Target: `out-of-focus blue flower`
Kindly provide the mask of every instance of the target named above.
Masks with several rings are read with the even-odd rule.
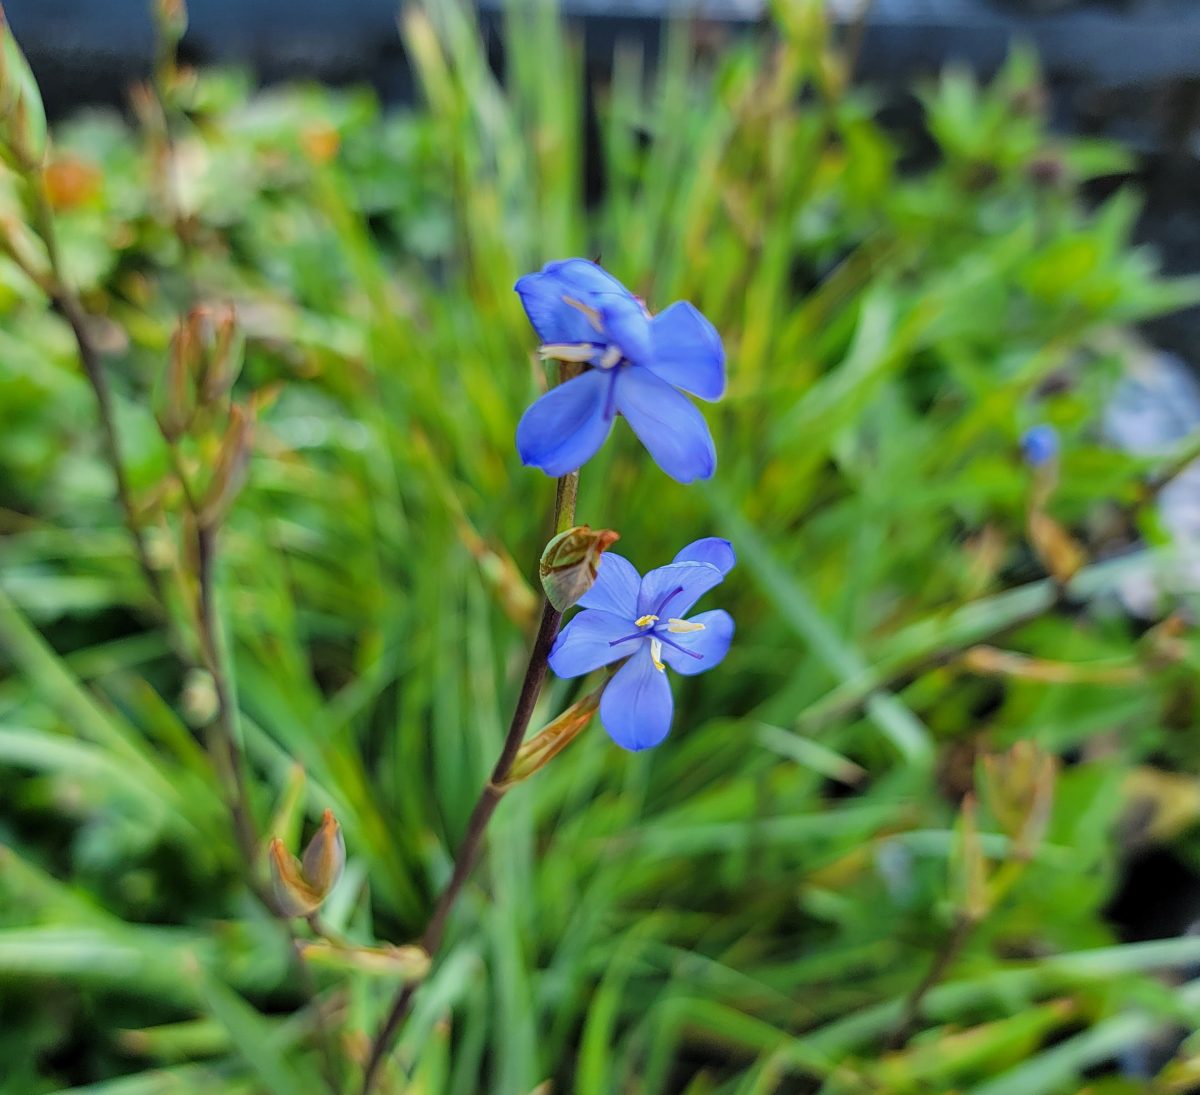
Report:
[[[616,743],[634,752],[657,745],[668,735],[673,713],[673,698],[665,671],[666,665],[684,675],[695,675],[716,666],[725,656],[734,633],[734,621],[724,609],[703,612],[689,620],[682,618],[700,597],[720,583],[737,560],[729,541],[706,537],[680,550],[672,563],[641,576],[625,558],[608,551],[601,557],[596,582],[578,602],[582,609],[558,636],[548,660],[558,677],[574,678],[621,659],[628,659],[605,688],[600,703],[601,722]]]
[[[1033,467],[1040,467],[1057,457],[1059,450],[1059,439],[1057,431],[1049,424],[1039,424],[1026,431],[1021,439],[1021,449],[1027,463]]]
[[[543,395],[526,412],[518,425],[516,443],[522,462],[557,477],[580,468],[603,445],[617,413],[623,415],[663,471],[682,483],[711,477],[717,464],[714,444],[705,419],[683,392],[711,401],[721,398],[725,389],[724,351],[718,331],[691,304],[679,301],[653,317],[624,286],[594,262],[577,258],[548,263],[540,272],[522,276],[514,286],[541,341],[542,357],[583,364],[583,373]]]

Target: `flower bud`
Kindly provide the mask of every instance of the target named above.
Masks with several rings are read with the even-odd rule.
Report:
[[[325,809],[320,826],[303,853],[302,868],[304,876],[317,890],[328,894],[340,878],[345,865],[345,843],[340,826],[330,809]]]
[[[1003,831],[1014,841],[1014,856],[1024,859],[1029,858],[1043,837],[1049,822],[1057,776],[1057,762],[1055,757],[1039,748],[1033,741],[1024,740],[1016,743],[1005,753],[983,757],[982,784],[990,811]]]
[[[203,309],[202,315],[205,325],[203,333],[207,352],[205,356],[203,374],[200,385],[201,398],[206,403],[212,403],[224,397],[232,388],[241,370],[243,354],[243,348],[234,308],[229,304]]]
[[[603,688],[599,688],[570,707],[532,738],[523,743],[506,777],[498,783],[499,788],[506,789],[528,778],[538,772],[573,741],[589,724],[598,707]]]
[[[230,422],[221,443],[215,467],[206,493],[200,506],[199,521],[202,527],[213,528],[220,524],[245,483],[253,443],[254,421],[251,413],[241,405],[235,403],[230,410]]]
[[[587,525],[572,528],[555,536],[547,545],[540,560],[539,573],[547,597],[553,607],[561,613],[576,604],[595,582],[601,554],[619,538],[619,534],[611,530],[593,530]]]
[[[172,338],[166,369],[161,373],[155,388],[153,403],[155,418],[164,437],[169,442],[175,442],[187,431],[195,416],[197,402],[195,381],[200,362],[200,347],[194,328],[185,320]]]
[[[286,917],[308,916],[318,909],[340,879],[345,861],[345,846],[340,826],[329,809],[324,812],[321,824],[299,860],[288,852],[282,841],[276,837],[269,843],[268,854],[272,885],[279,911]]]
[[[181,40],[188,26],[188,13],[184,0],[154,0],[153,11],[156,28],[161,36],[172,45]]]

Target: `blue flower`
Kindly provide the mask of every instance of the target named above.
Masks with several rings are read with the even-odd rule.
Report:
[[[1032,467],[1040,467],[1057,457],[1059,449],[1059,438],[1056,430],[1048,424],[1039,424],[1026,431],[1021,439],[1021,449],[1027,463]]]
[[[720,399],[725,389],[724,351],[718,331],[691,304],[678,301],[653,318],[624,286],[595,263],[577,258],[548,263],[540,272],[522,276],[514,286],[541,341],[542,357],[583,364],[585,372],[541,396],[526,412],[518,425],[516,443],[522,462],[557,477],[580,468],[604,443],[617,413],[622,414],[663,471],[682,483],[711,477],[717,464],[714,444],[704,417],[682,392],[710,401]]]
[[[641,576],[625,558],[608,551],[601,557],[596,583],[577,603],[583,608],[557,637],[548,664],[560,678],[577,677],[621,659],[628,659],[604,689],[600,705],[601,722],[615,743],[635,752],[658,744],[668,735],[673,713],[673,698],[664,667],[689,676],[711,669],[724,658],[734,634],[734,622],[725,610],[706,611],[688,620],[682,618],[701,596],[719,584],[737,561],[731,543],[718,537],[699,540],[681,550],[672,563]]]

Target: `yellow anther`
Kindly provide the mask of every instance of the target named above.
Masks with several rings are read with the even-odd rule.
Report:
[[[652,637],[650,646],[651,658],[656,669],[661,672],[665,672],[665,667],[661,659],[662,651],[662,644],[660,640]]]
[[[544,359],[550,359],[568,362],[586,363],[590,362],[595,350],[591,344],[546,344],[539,347],[539,355]]]
[[[701,631],[705,629],[705,625],[701,623],[674,618],[669,618],[667,631],[678,634],[691,633]]]
[[[658,621],[660,617],[650,614],[642,616],[635,621],[635,625],[641,628],[645,628]]]
[[[599,332],[603,331],[600,313],[595,309],[573,298],[564,295],[562,299],[567,305],[577,309],[584,314],[595,329]]]

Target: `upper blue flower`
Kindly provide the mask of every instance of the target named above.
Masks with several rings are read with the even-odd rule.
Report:
[[[584,364],[586,371],[542,396],[526,412],[518,425],[516,441],[522,461],[556,477],[578,469],[596,453],[608,435],[616,414],[622,413],[662,470],[682,483],[711,477],[717,465],[714,444],[705,419],[679,389],[709,401],[720,399],[725,389],[724,351],[717,330],[689,303],[677,302],[653,318],[621,283],[592,261],[576,258],[548,263],[540,272],[521,277],[514,286],[541,341],[542,357]]]
[[[635,751],[658,745],[668,734],[673,714],[673,699],[664,666],[689,676],[711,669],[724,658],[734,634],[734,622],[726,610],[707,611],[689,620],[682,618],[701,596],[719,584],[737,560],[730,542],[716,537],[697,541],[680,551],[671,564],[647,573],[644,578],[621,556],[607,551],[601,558],[596,582],[577,603],[584,609],[560,633],[549,656],[549,665],[560,678],[576,677],[623,658],[628,659],[605,688],[599,705],[602,725],[617,744]]]

